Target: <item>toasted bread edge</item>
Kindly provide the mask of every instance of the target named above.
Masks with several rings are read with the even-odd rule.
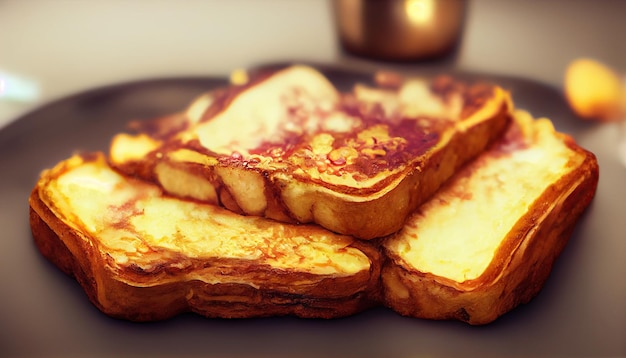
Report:
[[[94,239],[67,225],[40,197],[41,186],[48,180],[45,173],[29,197],[29,217],[31,230],[35,245],[44,257],[66,274],[76,279],[85,292],[89,300],[100,310],[108,316],[133,321],[156,321],[170,318],[185,312],[194,312],[206,317],[221,318],[242,318],[291,315],[306,318],[335,318],[352,315],[380,303],[380,287],[379,283],[382,260],[378,249],[369,243],[356,241],[352,245],[370,257],[370,273],[361,272],[353,277],[324,278],[313,287],[307,289],[308,294],[290,292],[290,276],[284,274],[284,289],[264,289],[245,284],[229,283],[210,284],[199,280],[189,280],[181,276],[160,284],[148,286],[134,285],[129,277],[128,267],[116,267],[110,263],[105,252]],[[347,280],[357,280],[349,285],[351,292],[342,292]]]
[[[521,218],[512,233],[513,237],[503,238],[503,242],[516,242],[506,248],[498,250],[494,259],[486,271],[486,275],[472,282],[460,283],[430,274],[413,271],[395,263],[393,257],[387,256],[382,272],[383,294],[385,305],[404,316],[440,320],[458,320],[474,325],[483,325],[489,323],[518,306],[529,302],[541,291],[551,272],[554,264],[569,240],[580,218],[592,201],[598,185],[599,169],[595,155],[579,147],[564,135],[566,143],[575,151],[584,156],[582,165],[548,187],[529,209],[528,214]]]

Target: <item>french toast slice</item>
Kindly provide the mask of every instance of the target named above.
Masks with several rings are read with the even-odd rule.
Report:
[[[284,224],[263,218],[241,216],[216,206],[169,197],[156,185],[120,175],[109,167],[102,153],[76,155],[43,172],[30,197],[30,222],[35,243],[44,256],[66,273],[76,278],[92,302],[101,310],[110,316],[136,321],[161,320],[189,310],[208,317],[240,318],[261,316],[292,315],[303,317],[332,318],[353,314],[379,302],[378,293],[381,261],[379,250],[369,243],[358,241],[351,237],[334,234],[317,226]]]
[[[511,118],[512,106],[509,94],[497,86],[482,84],[466,84],[444,77],[427,81],[422,79],[403,79],[393,86],[370,86],[357,83],[352,91],[341,93],[317,70],[305,66],[292,66],[272,73],[256,76],[245,84],[217,90],[197,98],[186,111],[142,125],[136,134],[120,134],[114,137],[110,150],[110,165],[130,176],[135,176],[158,183],[169,194],[219,205],[239,214],[265,217],[284,222],[299,223],[314,223],[338,233],[369,239],[386,236],[400,229],[408,215],[437,190],[458,168],[477,155],[503,133]]]
[[[579,217],[595,195],[599,174],[597,160],[593,154],[581,148],[568,136],[555,131],[550,121],[543,119],[535,120],[526,112],[516,111],[514,123],[500,141],[453,177],[437,194],[417,210],[408,220],[403,229],[385,241],[382,246],[387,259],[382,272],[383,293],[385,304],[402,315],[432,319],[456,319],[476,325],[489,323],[520,304],[526,303],[538,294],[548,277],[554,263],[566,244]]]

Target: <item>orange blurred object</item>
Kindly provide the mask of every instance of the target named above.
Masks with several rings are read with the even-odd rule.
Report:
[[[592,59],[578,59],[569,64],[565,74],[564,89],[567,100],[574,112],[582,118],[591,120],[610,121],[616,120],[623,116],[626,108],[626,92],[623,79],[617,72],[603,64]]]

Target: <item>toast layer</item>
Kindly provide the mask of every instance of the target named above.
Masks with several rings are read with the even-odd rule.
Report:
[[[380,259],[378,250],[369,244],[357,241],[351,237],[334,234],[315,226],[282,224],[262,218],[244,217],[215,206],[168,197],[155,185],[124,177],[109,168],[102,154],[73,157],[44,172],[30,197],[32,231],[36,244],[45,257],[78,280],[92,302],[108,315],[138,321],[164,319],[185,311],[193,311],[209,317],[241,318],[259,316],[292,315],[307,317],[332,318],[352,314],[368,307],[377,301]]]
[[[453,177],[434,197],[423,205],[410,217],[402,230],[384,242],[383,247],[388,258],[383,270],[384,299],[387,305],[403,315],[434,319],[457,319],[473,324],[489,323],[518,305],[529,301],[538,293],[548,277],[553,264],[568,240],[576,222],[595,194],[599,172],[595,156],[576,145],[570,137],[556,132],[548,119],[533,120],[528,113],[517,111],[515,122],[500,141]]]
[[[220,205],[236,213],[295,223],[316,223],[332,231],[365,239],[385,236],[400,229],[408,215],[437,190],[459,167],[479,154],[503,132],[510,120],[512,108],[508,94],[498,87],[484,84],[466,85],[443,77],[429,82],[417,79],[407,79],[395,88],[381,88],[356,85],[352,92],[341,93],[320,73],[309,67],[295,66],[250,81],[245,85],[218,90],[194,101],[185,112],[144,125],[137,135],[120,134],[112,141],[110,156],[112,165],[128,175],[154,181],[172,195]]]

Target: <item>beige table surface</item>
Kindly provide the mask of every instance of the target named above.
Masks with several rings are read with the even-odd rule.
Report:
[[[178,0],[0,0],[0,73],[19,76],[37,87],[37,93],[27,100],[0,98],[0,128],[46,103],[95,87],[143,79],[191,76],[225,76],[233,69],[277,61],[311,61],[361,69],[392,67],[412,72],[430,68],[466,70],[533,80],[559,90],[566,65],[575,58],[591,57],[626,72],[626,1],[614,0],[470,0],[465,31],[458,53],[448,61],[397,65],[361,60],[345,55],[338,47],[332,20],[331,2],[311,0]],[[576,140],[600,156],[601,178],[598,195],[558,273],[560,284],[576,292],[576,297],[565,297],[560,304],[552,289],[526,318],[516,318],[486,329],[402,319],[385,310],[331,323],[281,319],[274,321],[230,322],[184,318],[160,324],[134,325],[109,320],[80,306],[81,317],[55,318],[56,327],[27,313],[29,304],[49,305],[50,313],[69,294],[31,297],[20,302],[29,290],[40,292],[22,281],[22,287],[15,284],[16,275],[34,275],[41,279],[41,266],[19,268],[6,262],[19,262],[11,250],[19,246],[12,234],[26,236],[28,224],[14,220],[15,202],[22,206],[33,177],[10,177],[1,160],[0,214],[0,303],[0,352],[0,356],[171,356],[202,356],[217,353],[221,356],[381,356],[386,354],[404,357],[473,355],[626,356],[626,266],[622,257],[626,254],[626,193],[626,167],[620,166],[614,149],[618,137],[616,124],[597,124],[576,133]],[[535,321],[539,312],[547,318],[544,327]],[[258,355],[245,349],[248,343],[259,347]],[[25,310],[23,323],[19,321],[20,313],[10,306]],[[19,247],[24,250],[31,255],[35,247]],[[581,265],[591,268],[585,271],[575,270]],[[559,311],[551,305],[569,307]],[[12,153],[0,151],[5,159]]]

